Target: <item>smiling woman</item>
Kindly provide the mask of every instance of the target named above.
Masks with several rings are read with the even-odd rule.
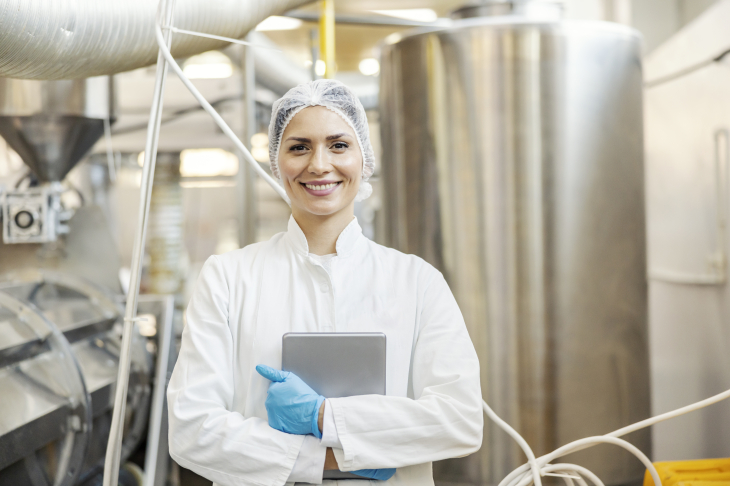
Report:
[[[338,469],[363,478],[349,481],[352,486],[372,484],[371,479],[406,486],[433,484],[431,461],[470,454],[480,447],[483,428],[478,360],[458,307],[442,275],[422,259],[381,246],[365,238],[354,214],[354,202],[370,195],[368,180],[375,166],[364,108],[348,88],[334,80],[320,80],[297,86],[274,104],[269,132],[269,151],[272,173],[279,178],[291,202],[292,213],[287,230],[268,241],[209,258],[202,270],[189,305],[180,353],[168,390],[171,456],[180,464],[221,485],[306,483],[336,485],[323,472]],[[386,394],[335,398],[321,396],[294,373],[281,372],[282,336],[290,332],[375,332],[387,335]]]

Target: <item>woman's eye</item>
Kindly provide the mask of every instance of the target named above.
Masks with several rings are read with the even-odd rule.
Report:
[[[340,150],[348,149],[349,145],[343,142],[335,142],[337,143],[333,144],[333,148]]]
[[[302,145],[295,145],[289,148],[290,151],[301,151],[306,150],[306,146]]]

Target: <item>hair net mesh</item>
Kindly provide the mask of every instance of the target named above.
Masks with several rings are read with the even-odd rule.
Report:
[[[355,200],[359,201],[368,198],[372,192],[372,187],[368,180],[374,171],[374,155],[369,138],[369,131],[365,110],[357,97],[349,88],[339,81],[328,79],[321,79],[298,85],[290,90],[281,98],[274,103],[269,128],[269,154],[272,173],[277,179],[281,179],[278,164],[279,151],[283,134],[287,126],[295,115],[303,109],[312,106],[323,106],[340,115],[352,128],[356,136],[362,155],[363,161],[362,180]]]

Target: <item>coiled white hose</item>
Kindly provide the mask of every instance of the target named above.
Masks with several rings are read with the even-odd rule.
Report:
[[[525,440],[510,426],[494,413],[487,403],[483,401],[483,407],[486,415],[513,438],[527,455],[528,462],[513,471],[500,482],[499,486],[541,486],[541,477],[547,475],[559,475],[565,478],[568,486],[572,486],[572,479],[577,480],[580,486],[587,486],[585,479],[589,480],[596,486],[604,486],[599,478],[587,469],[580,466],[568,464],[550,464],[554,459],[603,443],[607,443],[617,445],[626,449],[643,462],[652,477],[655,486],[661,486],[661,481],[655,468],[649,459],[637,448],[620,437],[635,431],[700,409],[730,398],[730,389],[714,396],[687,406],[645,420],[617,430],[604,436],[590,437],[578,440],[565,445],[550,453],[536,459],[533,452]]]

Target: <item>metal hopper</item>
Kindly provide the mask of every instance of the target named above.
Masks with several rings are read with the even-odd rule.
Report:
[[[103,134],[105,118],[113,118],[113,99],[110,76],[101,76],[87,79],[52,81],[43,81],[0,78],[0,134],[34,172],[40,182],[60,182]]]

